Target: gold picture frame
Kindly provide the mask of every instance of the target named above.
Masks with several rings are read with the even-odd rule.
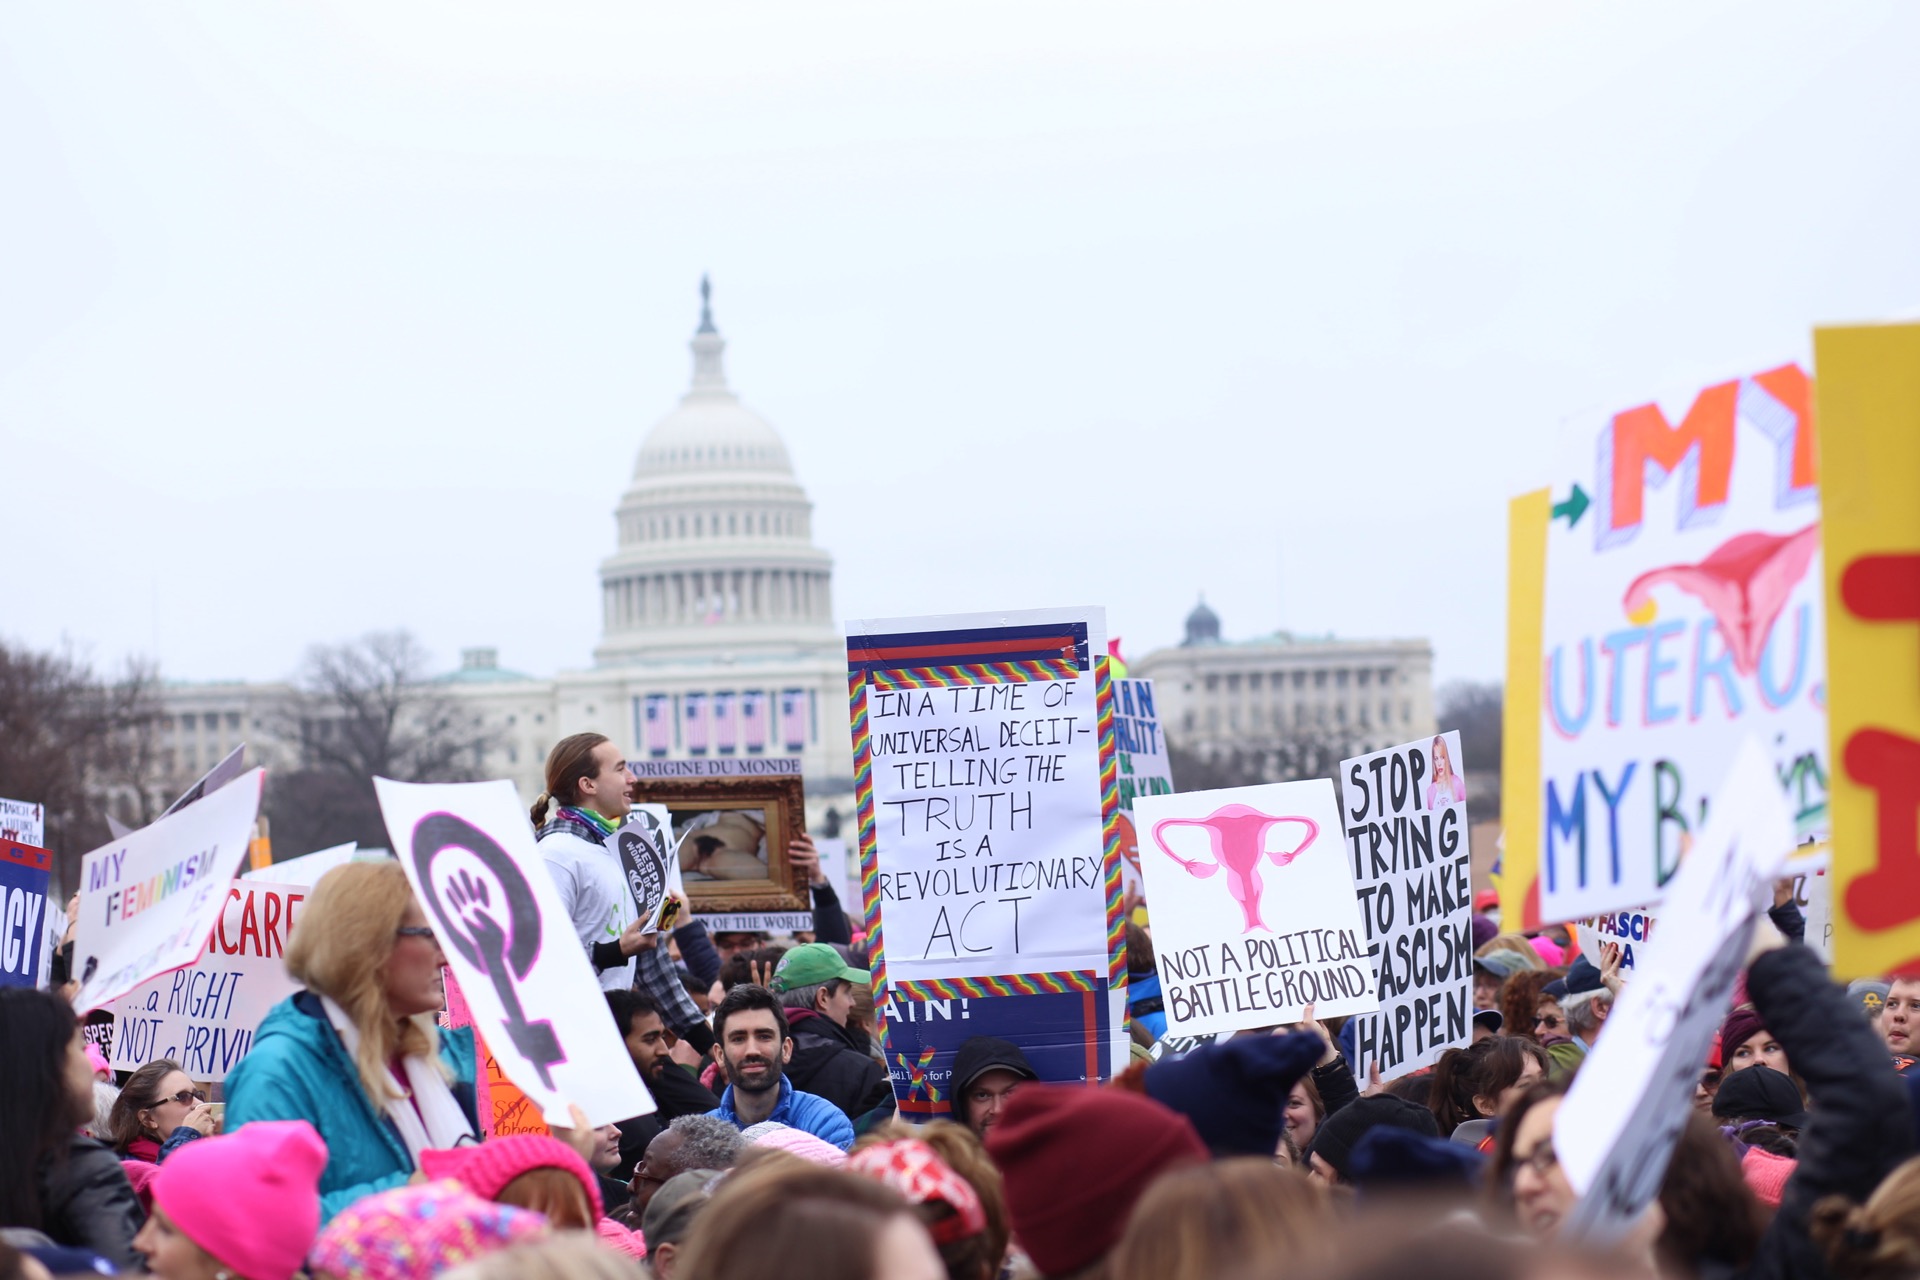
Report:
[[[671,855],[679,859],[684,888],[696,915],[705,913],[811,911],[811,895],[805,878],[788,861],[788,846],[806,831],[802,777],[777,775],[729,778],[645,778],[634,796],[640,802],[666,806],[673,826]]]

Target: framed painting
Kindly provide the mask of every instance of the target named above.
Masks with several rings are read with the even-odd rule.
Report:
[[[812,901],[803,875],[788,863],[788,846],[805,831],[803,782],[799,776],[643,778],[636,787],[636,801],[665,806],[670,818],[669,846],[678,862],[685,892],[695,913],[810,911]]]

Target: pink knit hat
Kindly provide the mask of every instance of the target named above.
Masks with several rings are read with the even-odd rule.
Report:
[[[85,1047],[85,1053],[96,1079],[111,1080],[112,1070],[109,1062],[98,1046],[92,1042],[88,1042]]]
[[[1553,939],[1543,936],[1537,936],[1527,939],[1533,950],[1549,968],[1557,968],[1565,963],[1565,950]]]
[[[750,1127],[744,1133],[750,1145],[783,1151],[814,1163],[829,1166],[840,1166],[846,1164],[847,1154],[842,1149],[804,1130],[774,1122],[763,1122]]]
[[[153,1202],[177,1228],[227,1268],[251,1280],[289,1280],[301,1267],[320,1224],[319,1179],[328,1161],[328,1149],[309,1122],[293,1121],[254,1121],[225,1136],[200,1138],[179,1148],[160,1166],[152,1181]]]
[[[322,1229],[311,1251],[312,1266],[320,1273],[356,1280],[427,1280],[460,1264],[521,1242],[543,1238],[549,1233],[546,1221],[541,1214],[482,1200],[450,1180],[402,1187],[365,1197],[346,1208]]]
[[[574,1175],[586,1191],[595,1221],[605,1215],[596,1175],[571,1147],[548,1135],[522,1134],[496,1138],[477,1145],[468,1145],[446,1150],[423,1150],[420,1155],[420,1170],[430,1179],[451,1178],[482,1198],[496,1201],[506,1186],[523,1173],[542,1168],[558,1169]]]
[[[1743,1177],[1758,1198],[1772,1208],[1779,1209],[1785,1185],[1797,1167],[1797,1160],[1769,1152],[1756,1147],[1750,1147],[1742,1157],[1741,1166]]]

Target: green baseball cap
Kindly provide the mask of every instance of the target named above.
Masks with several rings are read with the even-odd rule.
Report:
[[[781,993],[838,979],[865,985],[870,979],[869,971],[851,967],[831,945],[823,943],[809,943],[790,948],[780,960],[771,983],[773,992]]]

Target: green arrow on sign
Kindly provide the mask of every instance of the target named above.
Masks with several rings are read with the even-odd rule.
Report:
[[[1571,494],[1567,499],[1553,506],[1550,513],[1552,518],[1566,517],[1570,531],[1577,525],[1590,504],[1590,499],[1576,481],[1573,486]]]

